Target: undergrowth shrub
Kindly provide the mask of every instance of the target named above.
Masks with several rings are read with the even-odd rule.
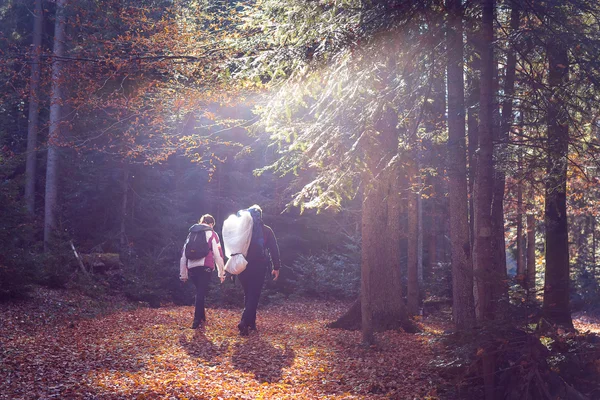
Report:
[[[29,247],[34,228],[34,221],[30,221],[20,200],[20,188],[22,183],[21,179],[12,179],[20,163],[19,157],[5,156],[0,148],[0,301],[27,296],[32,280],[35,275],[34,266],[30,262]],[[3,144],[3,132],[0,130],[0,145]]]
[[[588,310],[596,309],[600,307],[600,287],[593,266],[586,268],[586,266],[572,266],[570,293],[570,297],[571,307],[573,311]]]
[[[285,277],[285,284],[291,292],[311,297],[345,299],[356,297],[359,293],[360,283],[360,247],[354,243],[347,243],[342,251],[324,252],[312,255],[300,255],[289,270],[289,276]]]

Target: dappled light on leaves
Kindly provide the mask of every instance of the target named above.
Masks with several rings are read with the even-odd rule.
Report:
[[[238,310],[208,309],[208,326],[197,330],[188,329],[193,311],[190,307],[124,310],[122,305],[116,304],[94,318],[70,315],[71,310],[79,303],[79,312],[92,313],[93,304],[81,305],[81,297],[66,298],[48,291],[52,299],[47,305],[56,309],[55,318],[45,321],[41,318],[31,325],[18,315],[45,316],[43,308],[34,309],[32,303],[17,303],[3,306],[0,332],[2,339],[0,392],[10,398],[33,397],[154,398],[172,397],[189,398],[394,398],[424,397],[439,382],[427,367],[434,355],[433,334],[414,335],[392,330],[378,335],[379,344],[371,348],[358,347],[359,333],[324,328],[325,324],[335,318],[347,305],[343,303],[309,302],[289,302],[265,308],[259,315],[258,324],[259,332],[241,338],[237,332]]]

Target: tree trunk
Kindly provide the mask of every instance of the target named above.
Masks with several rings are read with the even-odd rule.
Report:
[[[447,8],[449,12],[449,28],[447,32],[448,58],[447,73],[448,107],[448,175],[449,181],[448,188],[450,219],[450,230],[453,294],[453,318],[457,329],[467,329],[474,325],[473,277],[468,214],[467,181],[465,138],[465,116],[464,97],[462,9],[460,0],[446,0]]]
[[[360,296],[352,305],[348,311],[336,320],[326,325],[329,328],[337,329],[354,330],[360,330],[362,325],[362,310],[361,312],[362,304]]]
[[[494,299],[508,299],[508,279],[506,265],[506,251],[504,217],[505,175],[505,165],[499,165],[494,174],[492,209],[493,231],[493,249],[496,278]],[[504,90],[504,98],[502,102],[502,112],[498,140],[501,145],[497,149],[497,158],[505,164],[507,159],[507,147],[510,131],[514,121],[513,112],[513,100],[515,88],[516,66],[515,43],[509,43]],[[520,19],[520,12],[516,2],[511,2],[510,33],[514,36],[519,29]],[[522,250],[521,263],[523,259],[523,252]],[[522,247],[522,241],[518,244]],[[518,238],[522,238],[522,233]]]
[[[527,280],[526,287],[527,287],[529,296],[535,296],[535,282],[536,270],[535,247],[535,216],[529,213],[527,216]]]
[[[419,234],[420,244],[417,251],[422,260],[417,264],[421,266],[419,277],[419,282],[421,289],[425,278],[429,277],[434,269],[437,262],[437,236],[440,232],[444,233],[444,229],[439,229],[437,224],[438,216],[443,208],[441,203],[445,201],[443,195],[445,190],[441,188],[444,175],[445,164],[443,161],[436,165],[436,175],[425,178],[425,185],[433,189],[433,195],[424,202],[422,192],[418,198]],[[425,118],[423,124],[428,137],[432,137],[439,140],[440,133],[445,132],[446,120],[446,84],[445,80],[446,70],[437,60],[439,50],[431,51],[431,63],[433,70],[431,86],[431,95],[423,104]],[[427,267],[423,266],[423,216],[424,212],[429,215],[427,227],[428,255]],[[436,43],[440,43],[445,51],[445,42],[443,30],[443,21],[439,21],[435,26],[434,36]],[[439,146],[434,144],[432,140],[424,138],[421,146],[439,154]],[[423,183],[419,174],[418,180],[419,188],[423,191]]]
[[[569,266],[568,227],[566,203],[567,162],[569,137],[568,126],[568,113],[564,106],[562,95],[562,86],[569,82],[569,58],[565,46],[553,41],[547,45],[547,50],[549,66],[548,85],[550,90],[547,113],[548,135],[548,157],[547,176],[545,184],[545,199],[546,265],[543,310],[544,316],[551,322],[571,328],[572,324],[569,301]]]
[[[493,118],[494,96],[494,81],[493,76],[494,72],[493,39],[494,0],[482,0],[482,57],[480,102],[479,148],[474,189],[475,232],[473,256],[477,294],[476,302],[479,320],[494,320],[495,308],[495,303],[493,298],[496,275],[494,269],[493,239],[492,198],[494,185],[494,164],[493,155],[494,127]]]
[[[525,253],[523,244],[523,213],[522,215],[523,204],[522,185],[520,181],[517,184],[517,222],[516,244],[517,250],[517,281],[523,286],[525,285],[526,267],[524,257]]]
[[[437,218],[432,216],[432,225],[430,228],[430,232],[428,238],[428,269],[427,274],[428,280],[431,275],[435,271],[437,262],[437,232],[435,228]]]
[[[592,278],[595,283],[596,279],[596,217],[597,216],[593,215],[589,218],[591,218],[591,222],[592,242]]]
[[[362,336],[364,344],[370,344],[374,342],[373,332],[396,328],[409,325],[407,314],[403,303],[400,272],[400,204],[398,168],[388,167],[388,171],[382,172],[378,178],[372,181],[363,201],[362,223],[361,288]]]
[[[129,249],[126,232],[127,208],[128,201],[129,175],[129,165],[126,160],[123,165],[123,174],[121,186],[122,192],[121,218],[120,235],[120,239],[121,255],[129,255]]]
[[[363,175],[364,193],[362,206],[361,227],[362,244],[361,249],[361,294],[360,299],[362,338],[363,344],[368,345],[374,343],[374,332],[401,327],[411,330],[415,328],[409,320],[403,300],[400,271],[401,211],[401,184],[400,163],[392,158],[398,155],[398,115],[392,107],[388,107],[384,113],[376,122],[376,128],[379,133],[365,148],[367,171]],[[347,319],[345,315],[339,319]]]
[[[479,106],[480,84],[479,69],[480,71],[480,47],[478,35],[479,35],[473,23],[468,27],[467,37],[467,41],[470,45],[472,53],[469,58],[468,69],[470,72],[467,83],[469,89],[467,109],[467,131],[468,145],[467,150],[468,172],[469,214],[469,222],[471,247],[473,246],[474,230],[473,186],[476,168],[476,151],[478,147],[478,112]]]
[[[65,8],[66,0],[56,0],[56,11],[52,66],[52,87],[50,111],[46,176],[45,201],[44,236],[44,250],[48,252],[48,246],[56,225],[56,217],[58,186],[58,172],[59,150],[62,93],[61,89],[62,83],[62,69],[63,67],[61,57],[64,57],[65,29],[66,22],[65,15]]]
[[[422,287],[424,282],[423,259],[423,205],[422,190],[423,184],[420,172],[420,163],[417,163],[417,183],[418,189],[416,194],[417,204],[416,203],[417,209],[417,269],[418,279],[419,297],[420,295],[420,290]]]
[[[407,192],[408,208],[407,213],[408,229],[407,276],[407,310],[409,315],[418,315],[419,305],[418,258],[418,194],[414,185],[418,172],[414,160],[410,160],[407,170],[409,178],[409,183]]]
[[[27,146],[26,171],[25,198],[27,211],[30,215],[34,215],[35,211],[35,190],[37,159],[37,140],[39,109],[40,89],[41,52],[43,16],[42,0],[35,0],[32,54],[30,84],[29,102],[28,123]]]
[[[588,237],[589,235],[589,218],[586,216],[579,218],[583,218],[580,224],[575,223],[576,229],[571,228],[571,232],[574,233],[574,238],[577,244],[576,263],[582,270],[587,272],[587,265],[589,261]]]

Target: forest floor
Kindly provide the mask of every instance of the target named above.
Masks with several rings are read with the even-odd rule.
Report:
[[[436,373],[433,365],[437,355],[443,353],[439,339],[449,326],[446,318],[433,316],[418,321],[423,333],[415,334],[393,331],[377,334],[378,345],[367,349],[360,346],[360,333],[325,328],[325,324],[333,320],[348,308],[347,302],[293,301],[260,307],[258,321],[259,332],[240,338],[236,326],[241,310],[209,309],[207,327],[196,330],[190,329],[193,307],[164,307],[156,309],[134,306],[124,301],[98,302],[78,293],[37,288],[31,300],[0,304],[0,399],[37,398],[138,398],[151,399],[158,398],[321,399],[386,398],[403,399],[446,398],[437,388],[449,385]],[[588,329],[600,329],[599,321],[587,319],[581,323]]]

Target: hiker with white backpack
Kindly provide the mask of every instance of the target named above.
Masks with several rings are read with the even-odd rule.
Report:
[[[241,336],[247,336],[250,330],[256,331],[256,313],[266,273],[272,268],[271,274],[277,281],[281,264],[278,245],[273,230],[262,222],[262,210],[257,204],[246,210],[240,210],[237,214],[230,217],[224,222],[223,232],[226,254],[229,258],[226,268],[227,272],[238,275],[244,291],[244,310],[238,328]]]
[[[198,222],[190,227],[188,236],[184,245],[180,262],[180,280],[186,282],[189,278],[196,288],[196,294],[194,318],[192,328],[195,329],[206,323],[205,302],[205,298],[209,285],[211,277],[216,265],[221,284],[225,279],[223,254],[217,233],[213,230],[215,223],[214,218],[208,214],[204,214]]]

